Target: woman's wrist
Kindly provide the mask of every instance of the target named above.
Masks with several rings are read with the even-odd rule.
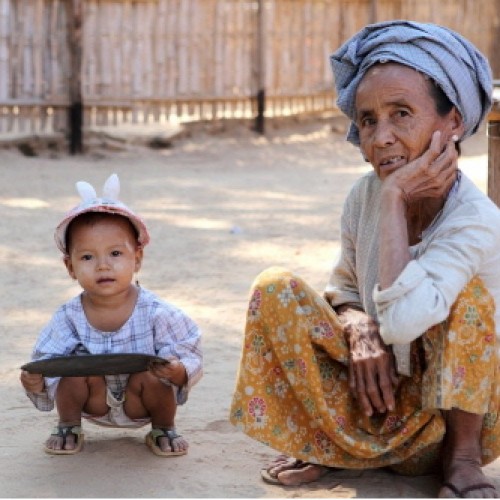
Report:
[[[410,202],[409,194],[406,192],[404,188],[392,183],[385,182],[383,185],[381,193],[381,210],[382,214],[395,210],[397,212],[405,212]]]
[[[340,315],[350,310],[360,311],[363,312],[363,309],[360,304],[356,303],[352,302],[354,303],[344,303],[340,305],[334,307],[335,312],[339,315]]]

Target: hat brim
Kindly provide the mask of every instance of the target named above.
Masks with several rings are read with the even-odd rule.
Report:
[[[66,243],[66,234],[68,226],[74,219],[83,214],[91,212],[100,213],[107,213],[122,216],[128,218],[137,231],[138,235],[138,243],[143,247],[149,243],[150,239],[149,233],[143,220],[122,203],[118,202],[104,202],[103,200],[97,201],[97,199],[95,204],[83,207],[79,205],[69,212],[66,215],[56,228],[54,235],[55,241],[57,246],[62,253],[67,254]]]

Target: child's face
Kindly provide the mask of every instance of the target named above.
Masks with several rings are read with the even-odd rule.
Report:
[[[140,270],[143,254],[142,249],[138,246],[127,220],[119,216],[115,218],[108,218],[96,221],[91,225],[77,222],[72,226],[70,254],[64,259],[68,272],[72,278],[77,280],[83,289],[89,294],[96,296],[108,297],[117,295],[128,290],[132,281],[134,273]]]

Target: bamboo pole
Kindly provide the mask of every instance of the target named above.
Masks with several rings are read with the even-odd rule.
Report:
[[[83,102],[82,104],[81,76],[82,62],[82,39],[83,17],[83,0],[72,0],[68,3],[69,7],[69,13],[68,17],[69,23],[69,49],[71,62],[70,67],[71,69],[69,83],[70,96],[69,117],[70,145],[70,154],[82,153]]]
[[[5,99],[9,97],[9,85],[11,77],[11,72],[12,68],[9,62],[10,47],[9,46],[9,26],[10,4],[9,0],[0,0],[0,99]],[[0,121],[4,121],[3,117],[0,117]]]
[[[265,53],[266,49],[265,42],[265,0],[258,0],[257,33],[257,92],[256,96],[257,104],[257,115],[255,119],[255,129],[258,133],[263,134],[265,133]]]
[[[378,18],[378,9],[377,0],[371,0],[370,9],[370,23],[376,23]]]
[[[497,90],[494,93],[493,106],[488,118],[488,196],[500,207],[500,95]]]
[[[35,96],[39,98],[42,96],[43,88],[43,47],[42,49],[43,41],[43,30],[44,24],[43,22],[44,4],[42,0],[38,0],[35,5],[35,19],[36,17],[33,36],[33,57],[34,67],[33,71],[34,75],[34,85],[33,92]]]

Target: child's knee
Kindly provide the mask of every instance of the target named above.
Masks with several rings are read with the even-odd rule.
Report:
[[[105,391],[106,387],[106,383],[104,377],[98,376],[94,376],[90,377],[62,377],[58,384],[57,389],[58,394],[65,392],[72,394],[86,392],[93,393]]]
[[[145,371],[130,375],[127,385],[127,390],[134,394],[139,396],[145,392],[143,391],[154,390],[160,393],[171,392],[173,391],[172,386],[165,383],[149,371]]]

